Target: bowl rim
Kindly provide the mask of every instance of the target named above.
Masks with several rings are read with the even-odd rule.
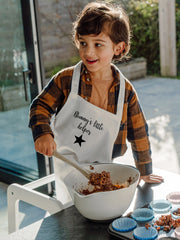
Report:
[[[110,193],[108,192],[116,192],[130,187],[134,185],[135,184],[137,184],[140,177],[140,173],[138,169],[135,167],[127,164],[115,163],[93,163],[91,164],[87,163],[89,164],[84,164],[84,166],[89,167],[90,165],[93,166],[107,165],[111,164],[110,165],[114,164],[113,165],[123,166],[126,167],[131,168],[137,171],[136,176],[137,179],[132,182],[128,187],[118,189],[111,191],[107,191],[97,192],[86,195],[80,193],[76,190],[73,187],[74,194],[76,194],[82,198],[89,198],[91,196],[97,195],[96,196],[100,194],[103,195],[101,194],[105,195]]]
[[[89,167],[90,165],[94,166],[107,165],[116,165],[123,166],[135,169],[136,171],[140,173],[138,169],[134,166],[128,164],[124,164],[115,162],[102,163],[98,162],[94,162],[90,163],[83,163],[82,165],[85,167]]]
[[[180,191],[172,191],[174,192],[170,192],[166,197],[167,200],[174,204],[180,204],[180,196]],[[179,199],[173,199],[173,195],[177,195],[179,198]]]
[[[111,192],[117,192],[121,190],[122,191],[126,189],[127,188],[129,188],[135,184],[137,184],[135,183],[139,180],[137,178],[137,181],[136,181],[128,186],[128,187],[118,189],[110,191],[104,191],[91,193],[87,195],[82,194],[77,191],[74,189],[73,188],[74,194],[75,194],[81,197],[82,198],[90,198],[90,196],[95,196],[93,195],[97,196],[101,194],[102,196],[102,194],[105,195],[109,194]]]
[[[173,206],[170,211],[171,216],[176,219],[179,219],[180,217],[179,215],[177,215],[173,214],[174,211],[180,208],[180,205],[176,206]],[[180,228],[180,227],[179,226],[179,228]]]
[[[89,198],[90,196],[94,197],[95,196],[93,195],[98,196],[98,194],[102,194],[105,195],[110,193],[108,192],[112,192],[112,191],[98,192],[93,193],[86,195],[81,194],[77,189],[78,189],[78,185],[69,183],[69,181],[68,180],[72,173],[73,174],[74,172],[78,173],[76,172],[79,170],[73,169],[65,176],[64,181],[71,195],[71,196],[73,200],[75,195],[80,197],[83,198]],[[137,184],[140,177],[140,173],[138,169],[134,166],[126,164],[116,163],[112,162],[106,163],[101,163],[98,162],[94,163],[82,163],[82,165],[84,168],[88,168],[89,171],[90,166],[94,166],[111,165],[116,166],[125,167],[129,169],[133,169],[135,172],[135,176],[133,180],[129,186],[128,187],[128,188],[133,186]],[[120,188],[122,189],[112,190],[114,191],[113,192],[117,192],[117,191],[125,189],[126,188]],[[83,183],[83,187],[87,187],[84,185]],[[87,181],[86,186],[88,182],[88,178]],[[107,171],[107,169],[104,170]],[[80,172],[79,174],[81,174]]]

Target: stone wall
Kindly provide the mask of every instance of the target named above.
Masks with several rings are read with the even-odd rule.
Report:
[[[73,43],[72,38],[72,30],[73,24],[72,24],[75,20],[77,15],[83,8],[87,4],[88,0],[38,0],[40,16],[41,34],[43,51],[44,65],[47,70],[61,63],[61,62],[65,62],[72,57],[78,53]]]
[[[142,57],[143,58],[139,58],[131,60],[130,61],[117,64],[116,64],[117,66],[121,71],[125,77],[129,80],[133,80],[142,78],[146,77],[147,71],[147,63],[146,59]]]

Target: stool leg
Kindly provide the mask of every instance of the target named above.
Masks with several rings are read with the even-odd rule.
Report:
[[[18,218],[19,212],[19,201],[20,200],[16,199],[16,195],[13,190],[13,184],[10,186],[9,187],[7,192],[8,198],[7,196],[8,202],[8,232],[11,233],[18,230],[19,228]]]

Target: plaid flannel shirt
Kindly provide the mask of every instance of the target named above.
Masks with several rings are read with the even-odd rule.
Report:
[[[148,137],[148,127],[144,115],[140,106],[136,92],[131,83],[125,78],[125,95],[123,111],[121,123],[117,138],[116,139],[114,145],[112,158],[121,156],[125,153],[127,148],[126,143],[126,139],[130,142],[136,167],[137,167],[142,175],[147,175],[152,173],[152,165],[150,145]],[[49,133],[53,135],[53,133],[50,125],[52,116],[60,111],[67,99],[71,89],[71,81],[74,67],[70,67],[62,70],[55,75],[44,89],[41,94],[36,97],[33,101],[30,108],[30,117],[29,126],[32,130],[34,141],[43,134]],[[118,71],[112,68],[114,80],[108,94],[108,102],[107,111],[114,113],[116,113],[118,95],[120,84]],[[79,95],[87,101],[90,101],[92,89],[92,84],[89,72],[83,64],[81,71],[79,89]]]

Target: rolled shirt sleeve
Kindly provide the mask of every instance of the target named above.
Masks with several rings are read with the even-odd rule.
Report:
[[[152,173],[152,166],[151,151],[149,137],[148,130],[148,126],[141,107],[137,96],[136,92],[132,86],[132,91],[129,96],[129,100],[127,121],[127,138],[128,140],[131,144],[132,151],[135,162],[136,167],[138,168],[142,176],[143,175],[148,175]]]

